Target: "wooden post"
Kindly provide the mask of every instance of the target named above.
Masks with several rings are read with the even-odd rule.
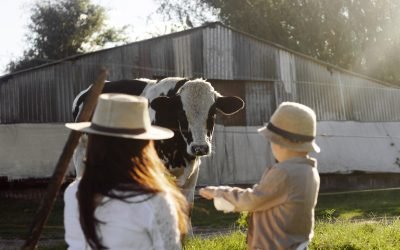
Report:
[[[25,242],[21,249],[26,250],[31,250],[35,249],[43,228],[48,218],[57,196],[73,153],[79,141],[81,133],[76,131],[71,131],[56,166],[52,177],[49,182],[46,193],[42,199],[39,207],[29,231],[29,233]],[[108,72],[103,68],[97,77],[96,82],[92,85],[84,104],[81,112],[78,118],[78,122],[89,121],[97,102],[98,96],[101,94]]]

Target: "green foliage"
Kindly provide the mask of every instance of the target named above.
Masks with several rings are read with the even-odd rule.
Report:
[[[333,216],[336,210],[334,209],[325,209],[327,210],[323,210],[322,213],[326,220],[328,220],[330,222],[332,221],[334,217]]]
[[[198,26],[204,23],[211,21],[218,21],[218,12],[220,11],[214,8],[205,1],[201,0],[183,1],[185,0],[155,0],[159,6],[157,10],[157,13],[161,14],[167,21],[171,21],[173,26],[171,30],[176,31],[182,29],[191,28],[194,26]]]
[[[125,42],[126,40],[124,33],[125,28],[119,29],[105,27],[106,13],[104,8],[98,5],[91,4],[89,0],[64,0],[56,1],[37,1],[32,8],[32,13],[27,36],[30,46],[30,48],[24,52],[24,56],[20,60],[10,62],[7,69],[12,72],[35,66],[73,55],[100,48],[111,42]]]
[[[241,212],[239,217],[236,222],[236,224],[237,224],[239,228],[244,229],[248,228],[248,212]]]
[[[205,22],[217,18],[224,23],[238,29],[324,61],[377,78],[391,82],[399,82],[400,76],[397,66],[400,62],[400,32],[398,28],[400,21],[398,17],[400,12],[400,2],[391,0],[300,0],[296,1],[280,0],[232,0],[228,1],[222,0],[198,0],[190,1],[174,0],[158,0],[160,7],[159,12],[170,19],[180,17],[177,21],[185,22],[184,17],[190,18],[192,22]]]

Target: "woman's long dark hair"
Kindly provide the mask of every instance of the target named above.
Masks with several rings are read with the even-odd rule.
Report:
[[[123,200],[134,195],[147,194],[154,194],[160,192],[167,192],[171,194],[174,199],[177,210],[179,230],[182,236],[187,232],[187,205],[185,199],[173,182],[169,173],[163,165],[154,147],[153,141],[128,139],[123,138],[90,134],[88,140],[86,159],[86,166],[78,188],[77,196],[79,205],[80,221],[83,232],[89,245],[94,249],[106,249],[96,232],[96,227],[99,222],[94,215],[96,207],[99,203],[100,198],[105,196]],[[129,191],[124,193],[112,192],[114,190]]]

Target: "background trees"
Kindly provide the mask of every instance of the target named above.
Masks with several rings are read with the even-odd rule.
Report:
[[[106,19],[106,13],[104,8],[98,5],[91,4],[89,0],[62,0],[58,1],[37,1],[32,9],[32,13],[27,38],[31,47],[25,51],[23,57],[17,61],[13,61],[8,64],[8,70],[12,72],[46,63],[73,55],[100,48],[111,42],[123,42],[127,40],[124,34],[124,28],[118,29],[106,27],[105,23]]]
[[[344,68],[366,74],[372,77],[395,83],[400,83],[400,72],[397,68],[400,62],[400,32],[399,28],[400,0],[258,0],[195,0],[191,1],[177,0],[157,0],[160,4],[159,12],[163,14],[167,19],[174,19],[181,22],[183,26],[190,27],[187,23],[202,23],[210,20],[217,19],[227,25],[316,58]]]

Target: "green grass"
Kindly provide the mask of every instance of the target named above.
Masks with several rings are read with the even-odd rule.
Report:
[[[196,199],[195,202],[195,206],[192,211],[192,224],[197,227],[208,227],[219,228],[224,227],[224,228],[233,226],[240,215],[239,213],[225,213],[218,211],[214,208],[213,202],[208,200],[202,199]]]
[[[384,221],[374,222],[365,222],[357,223],[346,221],[335,221],[334,223],[324,222],[316,222],[315,235],[309,247],[310,250],[362,250],[366,249],[395,250],[400,249],[400,221],[396,221],[389,223]],[[232,233],[224,235],[219,235],[206,238],[195,237],[184,242],[184,250],[224,250],[228,249],[233,250],[246,250],[245,234],[237,231]],[[66,249],[65,243],[49,247],[40,247],[40,249],[47,250],[59,250]]]
[[[326,222],[317,222],[315,228],[315,236],[311,242],[310,249],[345,249],[349,250],[364,249],[370,249],[391,250],[400,249],[400,221],[398,220],[392,222],[388,222],[384,220],[379,221],[361,222],[353,223],[355,222],[343,221],[339,220],[332,223]]]
[[[213,236],[214,237],[204,238],[196,237],[192,239],[185,241],[183,249],[186,250],[206,250],[210,249],[217,250],[227,250],[225,249],[234,250],[246,250],[245,234],[237,231],[227,235]]]
[[[0,198],[0,237],[4,239],[24,238],[33,220],[40,202],[38,201],[23,200]],[[239,216],[237,213],[230,213],[226,214],[215,210],[211,201],[201,199],[196,201],[196,207],[193,208],[192,213],[192,221],[194,226],[200,228],[206,227],[221,228],[232,227]],[[43,230],[42,237],[46,239],[53,238],[62,238],[64,234],[63,221],[63,208],[64,206],[62,200],[57,200],[48,220]]]
[[[39,201],[23,200],[0,198],[0,238],[6,239],[25,238],[29,228],[33,221],[40,203]],[[42,233],[41,237],[45,239],[62,238],[64,234],[63,221],[63,203],[61,200],[57,200]]]
[[[373,191],[357,192],[345,194],[337,194],[327,195],[321,194],[318,199],[316,210],[316,219],[325,219],[327,215],[337,219],[362,219],[378,217],[393,216],[400,216],[400,190],[387,190],[385,191]]]
[[[388,216],[400,216],[400,190],[387,190],[356,193],[327,195],[323,194],[319,196],[316,212],[316,218],[315,237],[309,249],[400,249],[400,222],[396,220],[392,223],[381,220],[376,221],[377,218]],[[39,201],[32,201],[0,198],[0,238],[7,239],[23,239],[28,231],[39,205]],[[202,199],[197,199],[192,214],[192,221],[195,228],[233,228],[238,217],[239,213],[232,213],[224,214],[215,210],[212,202]],[[232,233],[234,234],[215,237],[196,238],[185,243],[185,249],[245,249],[245,235],[239,232]],[[64,232],[63,225],[63,202],[58,199],[42,234],[42,239],[63,239]],[[40,249],[50,250],[65,249],[65,244],[53,246],[41,247]],[[361,223],[355,223],[348,220],[352,219],[371,219],[375,219],[375,222]]]
[[[392,250],[400,249],[400,221],[398,220],[390,223],[383,220],[376,222],[361,222],[357,223],[339,220],[332,223],[328,222],[317,222],[315,228],[315,235],[308,249],[315,250],[360,250],[369,249]],[[245,235],[239,232],[235,232],[231,234],[207,238],[206,239],[196,238],[186,242],[184,249],[191,250],[218,249],[217,250],[229,249],[240,250],[246,250]]]

